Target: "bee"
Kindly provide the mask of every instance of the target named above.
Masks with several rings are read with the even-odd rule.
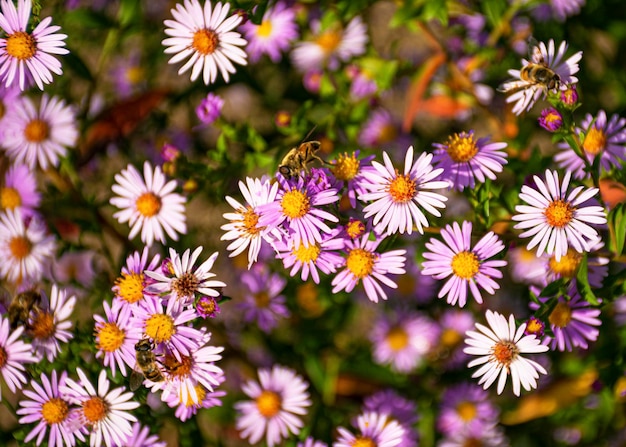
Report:
[[[513,93],[534,86],[538,86],[547,91],[553,90],[558,91],[561,85],[561,77],[549,67],[541,52],[537,41],[531,38],[528,43],[529,47],[529,59],[528,64],[521,68],[520,73],[520,80],[512,80],[504,83],[498,87],[498,91],[509,93]]]
[[[31,311],[39,312],[41,310],[39,304],[41,301],[41,294],[34,290],[27,290],[16,295],[11,302],[7,311],[11,329],[15,330],[19,324],[29,329],[29,322],[28,322]]]
[[[315,160],[316,160],[323,165],[324,161],[320,157],[315,154],[320,150],[321,144],[319,141],[309,141],[301,144],[297,147],[292,148],[285,156],[282,160],[278,168],[279,173],[283,175],[288,180],[298,176],[303,171],[307,174],[309,173],[308,164]]]
[[[136,367],[131,374],[130,379],[130,387],[131,391],[135,391],[142,385],[144,378],[154,382],[159,382],[164,380],[164,378],[159,367],[154,351],[155,345],[149,338],[144,338],[135,344]]]

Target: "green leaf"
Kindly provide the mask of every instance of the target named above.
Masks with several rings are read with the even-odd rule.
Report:
[[[426,21],[437,20],[443,25],[446,26],[448,23],[448,11],[445,0],[430,0],[425,3],[424,9],[422,15],[422,19]]]
[[[588,273],[587,254],[585,253],[579,265],[576,277],[578,290],[582,297],[588,302],[593,305],[598,305],[599,301],[593,292],[589,283]]]
[[[558,298],[552,298],[543,303],[535,313],[535,317],[543,321],[547,321],[550,315],[556,306],[558,302]]]
[[[620,203],[611,210],[608,215],[608,222],[610,237],[609,245],[611,250],[616,256],[620,256],[623,252],[626,238],[626,203]]]
[[[91,72],[83,60],[75,50],[69,49],[69,53],[63,56],[63,63],[72,71],[79,77],[88,81],[93,82],[93,76]]]
[[[552,297],[561,294],[559,293],[565,284],[565,279],[562,278],[547,285],[539,294],[540,297]]]
[[[91,9],[81,8],[66,12],[65,21],[71,27],[75,26],[84,29],[108,29],[115,28],[118,24],[116,22],[104,13]]]

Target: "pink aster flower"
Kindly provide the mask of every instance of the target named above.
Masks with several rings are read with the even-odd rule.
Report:
[[[243,16],[236,14],[229,16],[230,4],[218,2],[214,5],[208,0],[201,6],[199,0],[184,0],[184,6],[176,3],[176,9],[171,9],[174,20],[165,20],[166,32],[169,37],[163,40],[162,44],[166,47],[165,54],[175,54],[167,63],[174,64],[188,58],[187,62],[178,70],[179,75],[191,69],[191,81],[195,81],[202,72],[204,84],[208,85],[215,82],[219,71],[225,82],[229,82],[230,75],[236,72],[233,62],[242,65],[247,65],[246,54],[240,47],[247,44],[246,40],[242,39],[240,33],[233,31],[241,22]]]
[[[216,121],[220,115],[224,102],[222,98],[210,92],[207,97],[202,100],[196,109],[196,114],[199,120],[205,125],[209,125]]]
[[[338,273],[332,281],[333,288],[331,293],[336,293],[343,290],[349,294],[358,283],[362,281],[368,299],[377,303],[379,298],[386,300],[387,296],[379,282],[391,288],[397,288],[397,284],[386,276],[390,274],[406,274],[404,267],[406,261],[405,250],[394,250],[383,253],[376,252],[378,245],[382,242],[383,238],[378,237],[374,240],[369,240],[369,234],[365,234],[360,238],[346,241],[344,250],[347,255],[345,261],[345,269]]]
[[[289,233],[289,237],[297,248],[302,244],[311,245],[322,242],[321,232],[331,233],[332,229],[323,221],[338,222],[338,218],[320,207],[337,202],[339,198],[337,189],[329,188],[320,191],[313,182],[300,176],[296,179],[294,185],[281,176],[277,179],[281,186],[274,201],[258,207],[259,217],[258,226],[272,229],[282,227]]]
[[[121,275],[115,280],[115,284],[112,289],[115,294],[115,300],[119,300],[124,306],[137,307],[139,302],[143,300],[145,295],[152,295],[146,289],[152,282],[151,278],[145,275],[145,270],[154,271],[160,264],[160,255],[156,254],[148,263],[149,250],[148,246],[144,248],[140,254],[137,250],[127,257],[126,264],[121,271]]]
[[[160,441],[157,435],[150,434],[150,427],[144,426],[138,422],[134,422],[132,426],[132,433],[122,444],[114,444],[115,447],[167,447],[167,443],[163,441]]]
[[[46,445],[54,447],[74,446],[77,438],[84,442],[84,437],[80,431],[75,430],[76,413],[71,411],[71,402],[60,392],[59,388],[65,386],[68,373],[64,370],[58,378],[57,372],[53,370],[49,379],[45,372],[41,374],[41,385],[34,380],[30,381],[33,390],[24,390],[23,393],[26,398],[19,401],[20,408],[15,412],[22,417],[18,420],[20,424],[38,423],[23,440],[27,443],[36,438],[36,446],[40,445],[50,430]]]
[[[329,446],[325,443],[321,441],[317,440],[310,436],[309,436],[302,442],[298,442],[295,447],[327,447]]]
[[[357,417],[355,427],[357,430],[357,435],[343,427],[337,427],[338,435],[337,440],[333,443],[333,447],[354,447],[358,444],[374,445],[378,447],[394,447],[399,445],[402,441],[404,430],[398,422],[390,419],[387,415],[374,411],[367,411]]]
[[[360,145],[377,149],[402,150],[410,144],[411,138],[406,134],[401,132],[400,122],[387,110],[378,108],[371,111],[367,120],[364,124],[358,137],[358,141]]]
[[[554,107],[550,107],[543,110],[538,120],[539,125],[545,129],[550,132],[555,132],[561,128],[563,124],[563,119],[561,114]]]
[[[115,176],[116,183],[111,188],[118,196],[110,199],[111,204],[121,209],[113,215],[121,223],[128,222],[131,227],[129,239],[133,239],[141,230],[141,239],[149,248],[155,240],[165,244],[165,233],[174,240],[178,240],[178,234],[185,234],[187,230],[185,214],[185,197],[175,192],[176,181],[172,180],[166,183],[166,179],[159,165],[154,168],[146,161],[143,168],[143,178],[134,166],[130,165]]]
[[[464,221],[461,228],[457,221],[441,230],[441,235],[446,244],[432,237],[425,247],[430,251],[424,253],[423,274],[430,275],[439,280],[450,277],[439,292],[439,298],[446,296],[448,304],[455,305],[458,301],[460,308],[466,305],[468,287],[477,303],[483,303],[480,288],[493,295],[499,287],[498,283],[492,278],[502,278],[502,274],[497,268],[506,266],[507,262],[503,260],[488,260],[504,249],[504,245],[493,232],[489,232],[478,241],[472,250],[471,243],[472,222]]]
[[[473,188],[476,182],[483,183],[488,179],[496,180],[496,173],[502,172],[503,166],[507,163],[506,154],[503,150],[508,144],[501,142],[489,143],[489,137],[476,139],[472,130],[468,133],[464,132],[451,136],[445,144],[434,143],[435,150],[433,160],[434,168],[443,168],[442,179],[449,180],[454,188],[461,191],[466,187]]]
[[[52,18],[47,17],[40,21],[30,34],[27,30],[31,12],[31,0],[18,0],[17,9],[12,0],[1,0],[0,26],[6,34],[6,38],[0,38],[0,77],[7,87],[18,82],[21,90],[25,90],[27,82],[31,76],[41,91],[44,89],[43,84],[48,84],[52,82],[52,72],[58,75],[62,74],[61,64],[54,54],[66,54],[70,52],[64,47],[67,35],[56,33],[61,27],[51,25]]]
[[[295,19],[296,12],[294,8],[281,1],[277,1],[275,4],[267,8],[259,25],[257,25],[249,21],[243,24],[240,28],[248,42],[246,49],[251,62],[255,63],[260,59],[263,54],[267,54],[272,62],[278,63],[282,57],[281,53],[285,52],[290,48],[291,42],[298,37],[298,29]]]
[[[525,322],[517,328],[514,316],[510,315],[509,319],[496,312],[487,309],[486,317],[490,327],[475,323],[478,331],[467,331],[465,342],[467,346],[464,350],[465,354],[480,356],[467,364],[469,368],[482,365],[471,377],[480,378],[478,383],[486,389],[498,379],[497,393],[501,394],[510,375],[514,392],[516,396],[520,395],[521,387],[528,391],[537,387],[537,381],[540,373],[547,374],[546,370],[538,363],[523,356],[522,354],[546,352],[549,348],[541,343],[535,335],[523,335],[526,328]]]
[[[491,425],[475,428],[471,427],[462,429],[451,434],[445,437],[438,442],[437,447],[464,447],[477,445],[483,447],[509,447],[510,443],[501,427],[495,423]]]
[[[359,195],[359,200],[371,203],[364,207],[365,218],[373,217],[372,222],[377,233],[385,233],[389,235],[396,233],[404,233],[411,234],[415,225],[419,233],[423,234],[423,228],[429,225],[424,210],[440,218],[441,214],[437,208],[444,208],[447,197],[429,190],[447,188],[449,182],[436,180],[444,169],[434,169],[431,164],[432,154],[424,153],[413,163],[413,149],[411,145],[406,152],[404,169],[402,175],[393,165],[387,153],[383,152],[384,165],[373,160],[372,165],[374,170],[364,172],[365,181],[362,186],[370,192]]]
[[[202,384],[198,383],[194,387],[197,397],[197,403],[194,403],[193,398],[189,395],[185,403],[182,392],[171,393],[165,401],[171,408],[175,408],[175,415],[181,422],[185,422],[197,413],[199,409],[206,408],[210,408],[222,405],[222,398],[226,395],[226,391],[208,391]],[[220,383],[225,380],[223,376],[214,376]]]
[[[576,128],[575,133],[582,136],[581,147],[586,162],[590,166],[596,163],[595,159],[599,156],[599,169],[607,172],[614,168],[621,169],[626,161],[626,119],[614,113],[609,120],[605,111],[601,109],[595,117],[588,113],[581,123],[581,126]],[[567,143],[560,143],[557,147],[562,150],[554,156],[554,160],[561,168],[572,172],[575,179],[585,179],[588,175],[585,162]]]
[[[366,412],[376,412],[387,415],[390,421],[394,420],[398,422],[404,430],[404,434],[398,447],[417,447],[418,443],[418,433],[415,427],[419,419],[419,415],[416,403],[400,395],[395,391],[391,389],[387,389],[376,393],[364,398],[362,409]]]
[[[41,195],[37,190],[37,182],[34,174],[27,166],[18,164],[11,165],[5,175],[3,184],[0,187],[0,210],[7,210],[20,209],[24,217],[32,216],[41,201]]]
[[[8,319],[0,315],[0,351],[3,360],[0,366],[0,373],[5,383],[13,394],[27,382],[24,364],[37,362],[36,358],[33,354],[33,349],[31,345],[22,341],[21,338],[23,331],[23,327],[19,326],[14,330],[10,329],[10,323]],[[1,387],[0,389],[0,401],[1,399]]]
[[[271,370],[267,369],[258,370],[259,381],[250,380],[242,386],[242,390],[252,400],[237,402],[234,407],[239,414],[236,423],[241,438],[246,439],[252,444],[258,443],[264,436],[268,447],[280,444],[282,440],[288,438],[290,434],[297,435],[304,425],[301,417],[307,414],[307,409],[311,404],[308,391],[308,383],[291,369],[274,364]]]
[[[66,155],[68,147],[73,147],[76,143],[78,136],[77,122],[73,108],[57,97],[50,97],[44,93],[38,108],[28,97],[22,97],[13,109],[13,113],[5,120],[4,138],[3,145],[8,156],[16,162],[25,164],[32,169],[38,165],[41,169],[58,166],[61,157]]]
[[[131,422],[137,422],[136,417],[129,412],[139,407],[140,403],[132,400],[133,394],[125,391],[124,387],[117,388],[110,390],[110,383],[106,376],[106,370],[101,370],[98,380],[97,390],[91,383],[87,376],[81,369],[77,367],[76,371],[79,377],[79,381],[68,378],[65,384],[59,387],[60,393],[73,404],[78,406],[78,417],[82,427],[82,431],[90,436],[90,446],[99,447],[104,443],[108,447],[116,444],[121,445],[132,435]]]
[[[460,383],[449,388],[445,391],[441,399],[441,406],[437,420],[437,427],[440,432],[447,436],[451,436],[461,430],[468,429],[479,431],[490,427],[498,423],[499,419],[499,409],[490,401],[488,392],[480,387],[473,383]]]
[[[456,368],[463,366],[467,363],[468,357],[463,351],[463,342],[465,333],[474,327],[475,321],[471,312],[455,308],[447,308],[442,314],[439,319],[440,331],[440,337],[437,344],[438,345],[437,356],[441,360],[448,369]]]
[[[512,216],[513,220],[519,222],[513,228],[527,230],[520,234],[520,238],[533,237],[527,246],[529,250],[538,245],[537,256],[545,252],[550,255],[554,254],[558,262],[571,245],[578,253],[588,252],[593,244],[599,239],[599,233],[590,225],[601,225],[606,223],[606,213],[603,207],[590,205],[588,201],[597,194],[598,189],[579,186],[568,193],[571,172],[567,171],[560,185],[557,171],[546,170],[545,181],[534,175],[536,189],[523,184],[519,198],[529,205],[517,205],[516,210],[519,214]]]

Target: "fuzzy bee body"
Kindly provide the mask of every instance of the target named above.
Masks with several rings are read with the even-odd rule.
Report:
[[[529,56],[529,63],[520,69],[520,80],[509,81],[499,86],[498,91],[508,93],[512,93],[529,88],[533,86],[538,86],[547,91],[553,90],[558,91],[561,85],[561,78],[556,72],[549,67],[542,54],[536,41],[532,38],[529,42],[530,53]]]
[[[158,365],[154,351],[154,343],[148,338],[144,338],[135,344],[136,367],[133,371],[130,378],[130,387],[131,391],[137,390],[143,382],[144,378],[154,382],[159,382],[164,380],[164,377]]]
[[[319,141],[309,141],[301,144],[297,147],[292,148],[285,156],[282,160],[278,168],[279,173],[288,180],[298,176],[303,171],[307,174],[309,173],[308,164],[315,160],[316,160],[323,165],[324,163],[322,159],[315,154],[320,150],[321,144]]]
[[[27,290],[16,295],[11,302],[7,311],[11,329],[15,330],[19,324],[27,328],[29,324],[29,318],[31,311],[39,312],[39,304],[41,301],[41,294],[34,290]]]

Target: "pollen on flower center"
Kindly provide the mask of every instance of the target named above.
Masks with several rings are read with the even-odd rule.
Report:
[[[138,212],[145,217],[151,217],[155,215],[160,211],[161,207],[161,199],[151,192],[146,192],[141,195],[136,201],[135,205]]]
[[[304,217],[308,212],[310,207],[310,202],[308,196],[304,193],[296,189],[294,189],[285,193],[281,201],[281,205],[283,212],[288,218],[293,219]]]
[[[397,203],[405,203],[412,200],[415,195],[417,191],[417,186],[415,181],[411,179],[409,175],[398,175],[389,183],[388,191],[393,201]]]
[[[409,337],[406,331],[401,327],[392,327],[388,332],[386,336],[386,340],[389,348],[395,351],[399,351],[403,349],[408,345],[409,341]]]
[[[248,236],[256,236],[265,227],[257,227],[259,216],[252,208],[248,206],[245,211],[241,212],[243,218],[241,228],[244,234]]]
[[[50,132],[50,128],[47,122],[39,119],[33,119],[25,126],[24,131],[24,137],[30,142],[39,143],[45,140],[49,137]]]
[[[519,353],[519,350],[515,344],[509,341],[498,341],[494,346],[492,355],[498,363],[507,367],[514,361]]]
[[[548,319],[551,324],[557,327],[562,328],[566,327],[570,322],[572,318],[572,310],[567,303],[563,302],[559,302],[555,307],[549,316]]]
[[[39,339],[46,339],[52,337],[55,331],[54,317],[52,313],[44,311],[38,311],[33,319],[31,327],[31,332],[34,338]]]
[[[196,384],[194,388],[197,396],[197,402],[200,403],[205,399],[207,389],[200,384]],[[185,404],[187,408],[197,405],[192,397],[190,392],[185,389],[181,389],[181,393],[186,391],[187,395],[187,403]],[[181,398],[181,402],[185,402],[182,400]]]
[[[256,398],[256,403],[260,414],[264,417],[269,419],[273,417],[280,411],[282,402],[280,396],[276,392],[265,390]]]
[[[457,253],[452,259],[451,264],[452,271],[455,275],[463,279],[468,280],[472,279],[479,271],[480,264],[478,258],[474,253],[467,251]]]
[[[42,405],[41,415],[45,421],[48,425],[57,424],[62,422],[66,419],[69,412],[69,407],[65,401],[60,398],[56,397],[50,399]]]
[[[180,362],[173,354],[169,353],[164,356],[162,364],[171,376],[180,378],[184,378],[189,376],[192,369],[193,363],[192,357],[188,356],[181,355]]]
[[[579,254],[570,249],[568,249],[567,253],[561,257],[561,258],[558,262],[554,256],[549,260],[549,266],[551,270],[555,273],[560,275],[566,278],[570,278],[574,277],[582,259],[582,255]]]
[[[117,293],[122,299],[131,304],[140,301],[143,297],[143,286],[144,276],[143,274],[135,273],[128,274],[122,273],[122,277],[116,279],[115,283],[118,289]]]
[[[265,291],[261,291],[253,295],[255,296],[254,297],[257,308],[264,308],[268,306],[270,302],[270,298],[269,294]]]
[[[193,297],[199,286],[199,282],[196,276],[193,273],[187,272],[180,277],[172,281],[172,289],[178,297]]]
[[[351,443],[352,447],[377,447],[378,443],[375,442],[375,441],[368,437],[363,437],[359,436]]]
[[[176,333],[176,330],[173,319],[168,315],[156,313],[150,316],[146,321],[145,335],[152,339],[153,339],[155,343],[159,343],[169,341],[172,336]]]
[[[465,401],[461,401],[456,407],[457,413],[462,420],[466,422],[473,421],[477,414],[477,409],[475,404],[471,402]]]
[[[266,38],[270,36],[272,31],[272,25],[270,21],[265,20],[258,26],[257,31],[257,36]]]
[[[585,137],[582,145],[584,150],[591,155],[595,155],[604,150],[606,145],[606,136],[602,130],[592,127],[588,132]]]
[[[356,157],[355,152],[350,155],[345,153],[338,157],[335,165],[332,169],[333,173],[338,180],[347,181],[352,180],[357,174],[359,170],[360,166],[360,161]]]
[[[5,365],[7,361],[8,357],[6,350],[1,346],[0,347],[0,369],[2,369]]]
[[[205,56],[209,55],[215,52],[220,43],[218,35],[215,31],[207,29],[202,29],[195,32],[193,36],[192,47],[199,53]]]
[[[316,261],[322,249],[316,244],[308,246],[302,244],[297,248],[292,251],[293,255],[301,262],[305,263],[312,262]]]
[[[5,209],[12,209],[16,208],[20,206],[22,202],[21,197],[17,189],[10,187],[3,187],[0,191],[0,208]]]
[[[99,337],[98,345],[97,348],[107,352],[115,352],[122,346],[126,336],[125,332],[117,326],[117,324],[112,322],[108,322],[103,324],[100,328],[96,327],[96,333]]]
[[[12,238],[9,242],[9,250],[12,256],[17,259],[23,259],[29,255],[31,251],[32,245],[30,241],[25,237],[21,236],[17,236]]]
[[[462,338],[461,334],[455,330],[450,328],[446,328],[442,333],[440,340],[440,343],[445,347],[453,347],[457,345],[461,342]]]
[[[6,108],[4,103],[1,99],[0,102],[0,119],[3,118],[6,112]]]
[[[451,159],[456,163],[462,163],[470,161],[475,156],[478,151],[478,147],[474,138],[473,133],[468,134],[464,132],[460,134],[455,134],[449,138],[446,144],[446,150]]]
[[[362,221],[354,219],[350,219],[348,223],[345,228],[346,232],[350,238],[354,239],[360,237],[365,231],[365,225]]]
[[[548,224],[554,227],[561,228],[567,225],[572,220],[574,213],[574,208],[568,203],[560,199],[558,199],[550,203],[544,212]]]
[[[31,35],[23,31],[19,31],[8,36],[6,40],[6,51],[9,56],[21,60],[31,59],[36,53],[37,47],[35,38]]]
[[[346,267],[356,278],[361,279],[368,276],[373,272],[375,258],[375,254],[360,248],[356,248],[349,252],[346,262]]]
[[[85,417],[87,421],[88,425],[92,425],[96,424],[100,421],[105,418],[108,412],[108,404],[102,397],[94,396],[89,399],[83,403],[82,410]]]
[[[393,141],[397,138],[398,132],[396,126],[392,123],[388,123],[381,128],[377,140],[377,144],[383,144],[388,143]]]
[[[341,41],[341,33],[337,31],[332,30],[328,30],[317,37],[316,42],[322,49],[326,53],[332,53],[339,45]]]

